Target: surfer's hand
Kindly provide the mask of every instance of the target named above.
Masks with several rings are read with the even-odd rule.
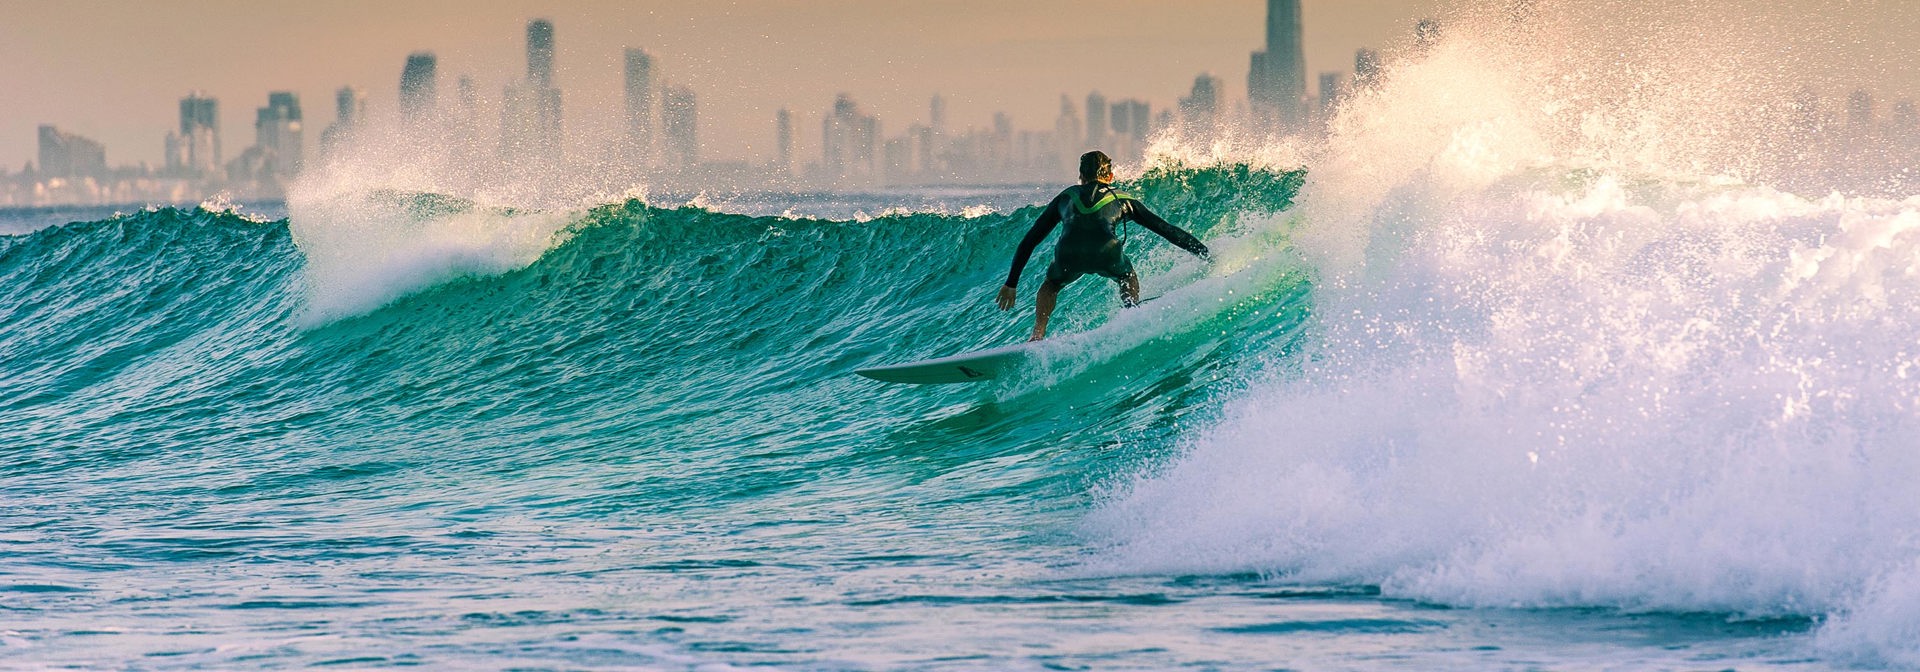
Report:
[[[1014,287],[1003,285],[999,290],[996,302],[999,308],[1004,311],[1012,309],[1016,302],[1016,291]]]

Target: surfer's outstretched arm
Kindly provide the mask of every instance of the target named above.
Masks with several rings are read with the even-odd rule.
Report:
[[[1129,218],[1175,245],[1203,259],[1210,259],[1210,250],[1192,234],[1169,223],[1152,212],[1137,200],[1130,200],[1127,205]]]
[[[1015,254],[1010,272],[997,297],[997,304],[1003,310],[1011,309],[1015,302],[1015,291],[1021,274],[1035,249],[1061,221],[1056,198],[1039,217],[1022,240]]]

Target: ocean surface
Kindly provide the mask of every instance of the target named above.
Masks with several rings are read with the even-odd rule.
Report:
[[[1087,279],[1064,292],[1050,339],[1020,377],[972,386],[888,386],[852,370],[1018,342],[1030,326],[1032,293],[1049,252],[1037,254],[1012,314],[992,306],[1013,248],[1056,186],[809,194],[667,195],[537,204],[337,165],[318,168],[283,203],[0,212],[0,669],[118,669],[1161,670],[1808,670],[1920,668],[1920,197],[1900,173],[1836,172],[1809,157],[1839,141],[1727,130],[1789,128],[1724,112],[1777,89],[1707,71],[1586,68],[1604,8],[1555,33],[1553,7],[1517,36],[1510,15],[1458,19],[1442,45],[1394,60],[1379,83],[1343,104],[1324,142],[1160,137],[1148,164],[1125,167],[1121,187],[1208,242],[1215,261],[1204,263],[1135,227],[1126,239],[1152,303],[1123,311],[1111,285]],[[1657,64],[1669,52],[1642,46],[1622,57]]]

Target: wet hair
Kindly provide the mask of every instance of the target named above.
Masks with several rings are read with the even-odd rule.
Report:
[[[1079,177],[1082,182],[1091,183],[1101,178],[1112,178],[1112,162],[1109,156],[1098,150],[1085,153],[1080,157],[1079,170]]]

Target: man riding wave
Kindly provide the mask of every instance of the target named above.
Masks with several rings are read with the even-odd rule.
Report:
[[[1036,296],[1036,314],[1031,341],[1044,340],[1059,291],[1085,274],[1091,273],[1112,279],[1119,285],[1123,306],[1131,307],[1139,304],[1139,278],[1124,253],[1122,242],[1114,231],[1128,221],[1138,223],[1177,246],[1204,259],[1210,259],[1208,248],[1191,234],[1163,220],[1132,197],[1112,189],[1112,160],[1100,150],[1082,155],[1079,168],[1080,184],[1066,188],[1050,202],[1019,244],[1008,278],[997,294],[997,306],[1009,311],[1016,303],[1016,288],[1021,274],[1033,251],[1060,223],[1067,225],[1057,244],[1054,259]]]

